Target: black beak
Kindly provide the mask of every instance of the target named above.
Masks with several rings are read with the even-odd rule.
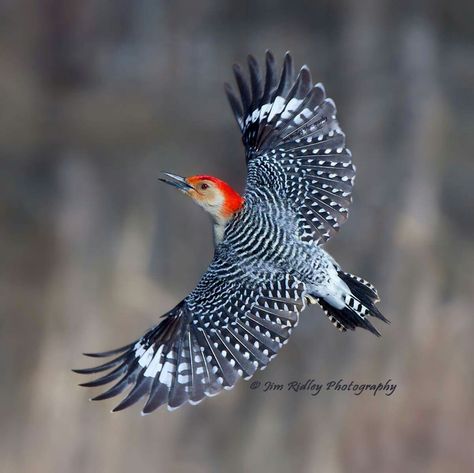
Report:
[[[194,188],[189,184],[186,181],[183,177],[166,172],[162,173],[171,179],[161,178],[159,178],[159,180],[165,183],[175,187],[181,191],[186,193]]]

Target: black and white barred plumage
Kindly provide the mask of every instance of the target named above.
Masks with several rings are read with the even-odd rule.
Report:
[[[325,90],[321,82],[313,86],[309,69],[304,65],[295,80],[290,54],[286,54],[280,81],[277,86],[274,57],[268,52],[266,59],[267,69],[264,90],[255,58],[249,57],[251,91],[248,86],[239,67],[234,68],[242,100],[242,106],[227,84],[226,89],[234,114],[241,129],[248,163],[258,157],[276,164],[274,174],[282,177],[286,198],[290,199],[299,216],[299,234],[303,240],[313,239],[318,242],[327,241],[347,218],[348,209],[356,166],[351,163],[351,153],[345,146],[345,137],[336,120],[336,108],[333,100],[326,97]]]
[[[248,379],[259,369],[263,369],[286,342],[307,304],[318,302],[334,325],[341,331],[362,327],[379,334],[367,318],[371,316],[387,321],[375,306],[379,295],[370,283],[342,271],[339,266],[319,244],[327,241],[347,218],[355,169],[337,121],[334,102],[326,97],[322,84],[313,85],[308,68],[304,66],[295,79],[290,55],[286,54],[281,75],[278,80],[273,56],[267,51],[265,79],[261,77],[257,61],[249,56],[250,86],[238,66],[234,70],[240,94],[240,100],[226,84],[227,95],[242,133],[248,170],[245,204],[226,225],[223,237],[216,247],[213,261],[194,290],[156,325],[137,341],[120,349],[91,355],[97,357],[116,357],[97,367],[75,371],[86,374],[107,372],[96,380],[82,384],[91,387],[116,382],[95,400],[111,398],[131,387],[127,395],[114,410],[121,410],[145,397],[144,414],[164,405],[174,409],[187,402],[194,404],[225,389],[231,389],[240,377]]]

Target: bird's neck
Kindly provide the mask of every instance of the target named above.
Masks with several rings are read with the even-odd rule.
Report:
[[[219,212],[213,215],[213,222],[214,242],[216,246],[222,241],[226,227],[230,221],[234,218],[235,214],[242,208],[244,201],[239,195],[240,200],[235,202],[235,203],[231,211],[228,207],[227,210],[223,212]]]
[[[218,212],[216,216],[216,220],[223,222],[225,226],[229,220],[231,220],[236,213],[241,209],[244,204],[244,198],[237,192],[224,182],[223,184],[224,188],[221,188],[223,198],[222,203]]]
[[[214,239],[214,243],[216,247],[221,241],[222,241],[227,223],[227,221],[222,223],[223,222],[218,222],[214,219],[213,229]]]
[[[214,242],[216,246],[222,241],[226,226],[242,208],[245,202],[244,198],[225,182],[219,180],[218,192],[213,201],[203,201],[199,204],[212,216],[214,231]]]

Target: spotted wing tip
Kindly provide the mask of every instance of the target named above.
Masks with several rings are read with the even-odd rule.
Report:
[[[275,59],[274,55],[271,50],[268,49],[266,50],[265,59],[267,66],[271,68],[274,64],[275,63]]]
[[[336,111],[337,110],[336,105],[333,99],[331,98],[326,98],[326,100],[325,101],[331,105],[334,109],[334,114]]]
[[[96,353],[88,352],[83,352],[82,355],[84,356],[91,357],[95,358],[100,357],[100,354]]]
[[[238,63],[234,63],[232,67],[233,71],[235,75],[242,75],[242,68],[240,64]]]
[[[194,401],[190,399],[189,402],[190,404],[194,406],[195,405],[197,405],[201,403],[205,398],[204,396],[202,399],[195,401]]]
[[[314,85],[314,88],[318,88],[325,94],[326,92],[324,84],[321,82],[319,82]]]
[[[258,67],[258,62],[254,55],[250,54],[248,54],[247,58],[248,64],[254,66],[254,67]]]

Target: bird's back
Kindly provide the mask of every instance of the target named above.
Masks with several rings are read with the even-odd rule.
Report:
[[[247,191],[245,203],[243,207],[228,224],[222,242],[216,250],[222,254],[227,262],[236,269],[236,273],[249,277],[257,282],[270,279],[274,276],[281,274],[289,273],[297,277],[308,272],[309,267],[314,268],[315,257],[321,254],[321,249],[316,244],[302,241],[298,235],[298,214],[292,207],[291,203],[272,189],[267,187],[254,188]]]

